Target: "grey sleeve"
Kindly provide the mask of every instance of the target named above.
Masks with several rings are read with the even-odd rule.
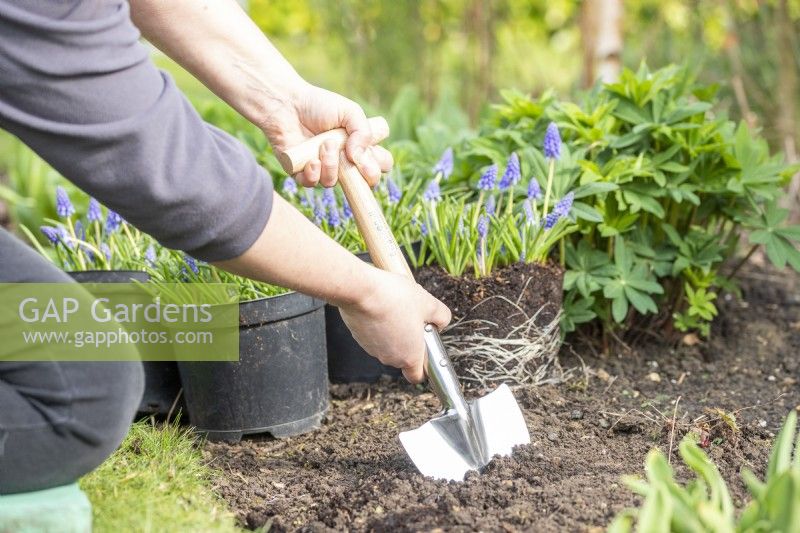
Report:
[[[155,68],[130,19],[127,1],[65,0],[58,2],[0,0],[0,126],[17,136],[68,179],[168,247],[179,249],[206,261],[221,260],[238,256],[251,246],[265,226],[272,206],[272,182],[246,147],[226,133],[203,122],[168,75]]]

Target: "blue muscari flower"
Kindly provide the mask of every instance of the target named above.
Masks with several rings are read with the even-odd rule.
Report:
[[[394,181],[390,178],[388,178],[387,182],[387,187],[388,199],[389,203],[394,204],[399,202],[402,196],[402,192]]]
[[[548,230],[552,228],[561,217],[557,212],[553,211],[545,217],[544,225],[544,229]]]
[[[117,213],[109,209],[106,219],[105,228],[107,234],[112,234],[119,228],[123,221],[122,217]]]
[[[79,240],[81,240],[85,241],[86,239],[86,233],[83,225],[81,221],[79,220],[75,222],[74,228],[76,236]]]
[[[529,200],[539,200],[542,196],[540,185],[535,177],[531,177],[528,186],[528,191],[527,195]]]
[[[110,248],[107,243],[101,243],[100,245],[100,249],[106,258],[107,262],[111,260],[111,252]]]
[[[427,226],[425,222],[420,222],[419,225],[421,234],[423,237],[427,236],[428,232],[428,230]]]
[[[502,191],[506,191],[520,181],[521,177],[521,172],[519,159],[515,151],[508,158],[506,169],[499,183],[499,189]]]
[[[336,206],[336,197],[333,188],[324,188],[322,195],[322,202],[325,207],[331,208]]]
[[[490,196],[487,200],[485,207],[486,213],[487,215],[492,216],[495,214],[496,210],[496,201],[494,197],[495,196]]]
[[[434,174],[441,173],[443,178],[447,179],[452,173],[454,165],[454,159],[452,147],[448,147],[443,153],[439,160],[436,164],[433,169]]]
[[[523,204],[524,212],[525,212],[526,220],[529,224],[534,222],[534,215],[530,200],[526,200]]]
[[[58,227],[57,229],[59,236],[60,241],[66,246],[73,249],[76,247],[76,243],[69,232],[63,227]]]
[[[486,191],[493,190],[495,187],[497,176],[497,164],[493,164],[487,168],[482,175],[478,183],[478,189]]]
[[[314,203],[313,210],[314,220],[317,225],[321,224],[326,217],[326,208],[323,201],[318,196]]]
[[[156,253],[153,245],[151,243],[146,250],[144,255],[146,263],[151,267],[155,265],[156,259]]]
[[[41,226],[40,231],[44,234],[51,244],[58,244],[60,237],[58,229],[52,226]]]
[[[290,196],[294,196],[298,191],[297,183],[293,178],[288,177],[283,180],[282,189],[283,193]]]
[[[353,217],[353,213],[348,201],[346,197],[343,198],[342,214],[344,219],[347,220],[351,219]]]
[[[300,197],[300,203],[301,205],[306,207],[310,205],[311,205],[312,200],[311,199],[310,193],[310,189],[305,187],[304,186],[303,193]]]
[[[547,127],[543,144],[544,154],[546,158],[557,160],[560,158],[561,140],[557,125],[552,121]]]
[[[567,216],[570,211],[574,201],[574,192],[570,192],[562,198],[553,208],[553,212],[556,213],[561,217]]]
[[[338,210],[336,206],[332,206],[328,211],[327,217],[327,221],[330,226],[334,228],[338,228],[341,224],[341,219]]]
[[[90,198],[87,213],[87,218],[89,222],[98,222],[102,220],[102,212],[100,204],[95,198]]]
[[[489,225],[489,217],[486,215],[481,215],[478,220],[476,228],[479,236],[481,239],[485,239],[488,233]]]
[[[65,189],[61,186],[57,186],[56,191],[56,211],[59,217],[67,218],[74,214],[75,210]]]
[[[439,183],[434,180],[430,182],[425,192],[424,193],[423,198],[427,201],[435,202],[441,200],[441,193]]]
[[[186,264],[195,275],[199,274],[199,268],[195,259],[189,255],[184,253],[184,260]]]

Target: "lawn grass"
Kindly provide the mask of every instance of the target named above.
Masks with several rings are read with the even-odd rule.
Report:
[[[154,424],[149,421],[142,421],[133,425],[121,447],[96,470],[83,478],[79,484],[92,502],[94,529],[97,533],[125,531],[169,532],[180,531],[229,532],[242,531],[235,525],[235,519],[218,496],[211,491],[211,470],[204,460],[191,431],[176,424]]]

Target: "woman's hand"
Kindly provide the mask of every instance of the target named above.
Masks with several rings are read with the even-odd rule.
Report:
[[[374,187],[382,173],[391,170],[393,160],[389,151],[373,143],[374,137],[364,111],[358,104],[338,94],[308,84],[302,83],[287,99],[265,107],[264,118],[257,123],[277,151],[292,147],[319,133],[338,128],[345,128],[349,135],[345,148],[347,156],[359,169],[369,184]],[[322,144],[318,158],[308,162],[303,171],[295,176],[302,185],[312,187],[319,183],[327,188],[336,184],[338,173],[339,146],[332,142]]]
[[[371,284],[374,289],[360,293],[359,299],[352,304],[340,306],[341,315],[356,341],[369,353],[384,364],[402,369],[404,376],[412,383],[420,382],[425,378],[424,367],[426,354],[422,331],[426,324],[432,324],[440,330],[447,326],[451,319],[451,312],[444,304],[426,291],[412,279],[405,276],[391,273],[372,268],[370,272],[374,280]]]

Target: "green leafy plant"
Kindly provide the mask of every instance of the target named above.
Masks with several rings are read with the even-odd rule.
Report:
[[[785,226],[786,211],[775,206],[783,187],[797,167],[784,165],[780,156],[770,156],[767,144],[744,124],[736,124],[712,111],[716,88],[699,86],[687,68],[671,67],[652,72],[643,66],[636,72],[625,70],[617,83],[596,87],[578,103],[560,102],[550,92],[535,100],[515,92],[503,92],[504,102],[493,109],[476,138],[468,140],[459,152],[468,164],[457,167],[452,180],[458,185],[474,181],[475,169],[502,161],[505,153],[518,152],[523,166],[535,177],[545,176],[556,197],[574,191],[573,213],[579,227],[558,250],[565,265],[565,302],[570,302],[562,326],[566,332],[597,318],[605,330],[628,327],[645,315],[658,313],[658,320],[672,319],[677,329],[709,335],[709,323],[716,314],[715,301],[722,288],[728,289],[739,266],[760,246],[778,269],[788,265],[800,271],[800,226]],[[565,139],[559,167],[552,169],[535,147],[540,146],[551,120],[557,123]],[[569,317],[570,309],[580,312]],[[729,265],[738,256],[739,264]]]
[[[619,514],[608,528],[609,533],[624,533],[634,530],[652,532],[774,532],[793,533],[800,532],[800,440],[794,443],[798,413],[791,411],[774,444],[764,482],[747,469],[742,471],[742,476],[752,498],[738,518],[728,489],[716,466],[696,443],[697,436],[689,433],[679,444],[680,456],[696,477],[685,486],[675,481],[672,469],[662,452],[655,449],[648,454],[645,467],[647,479],[625,478],[626,483],[632,490],[643,497],[644,501],[639,509],[628,509]]]

